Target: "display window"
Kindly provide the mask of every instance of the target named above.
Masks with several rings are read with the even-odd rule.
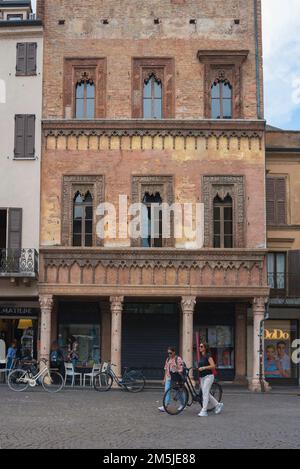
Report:
[[[264,360],[265,376],[267,380],[296,380],[298,375],[297,364],[293,362],[293,344],[297,338],[298,322],[291,320],[270,320],[265,322],[264,335]]]

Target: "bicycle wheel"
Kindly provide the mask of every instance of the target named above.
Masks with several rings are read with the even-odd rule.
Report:
[[[94,377],[94,383],[93,381],[94,388],[96,391],[101,392],[106,392],[110,390],[112,386],[113,382],[113,380],[112,376],[108,373],[103,372],[98,374]]]
[[[25,391],[28,387],[29,385],[27,371],[19,369],[12,371],[8,376],[8,385],[11,390],[16,392],[20,392]]]
[[[210,394],[219,402],[221,402],[223,394],[223,390],[220,384],[214,382],[211,389]],[[215,408],[214,404],[211,403],[211,401],[209,401],[208,409],[208,412],[212,412]],[[201,407],[203,406],[203,402],[202,391],[199,400]]]
[[[127,391],[134,393],[142,392],[144,390],[145,384],[145,379],[141,372],[136,371],[132,370],[124,375],[123,379],[123,383]]]
[[[179,385],[172,385],[169,390],[165,393],[163,401],[163,406],[166,412],[170,415],[179,415],[186,407],[188,403],[188,391],[185,386]]]
[[[45,391],[49,393],[56,393],[60,391],[64,386],[64,380],[61,374],[55,371],[50,371],[46,374],[45,374],[42,380],[42,386]]]

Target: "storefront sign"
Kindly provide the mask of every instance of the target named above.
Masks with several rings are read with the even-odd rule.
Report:
[[[290,333],[284,330],[280,329],[274,329],[270,330],[266,329],[265,332],[265,340],[289,340],[290,338]]]
[[[5,317],[37,317],[39,313],[39,309],[37,308],[18,307],[6,306],[0,306],[0,316]]]

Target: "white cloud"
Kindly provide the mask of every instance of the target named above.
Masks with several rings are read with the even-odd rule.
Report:
[[[287,127],[291,126],[300,128],[300,122],[295,122],[295,116],[299,108],[300,93],[299,89],[300,73],[300,4],[299,0],[287,0],[284,2],[281,0],[263,0],[263,21],[264,55],[265,95],[266,117],[270,123],[278,126]]]

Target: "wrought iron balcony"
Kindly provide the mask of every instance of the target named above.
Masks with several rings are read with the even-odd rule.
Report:
[[[35,249],[29,248],[31,249],[4,249],[0,250],[0,277],[28,277],[33,278],[37,277],[38,271],[38,253]]]
[[[268,273],[268,284],[270,288],[270,294],[271,298],[283,299],[290,298],[300,298],[300,270],[298,274],[277,273],[277,274]]]

